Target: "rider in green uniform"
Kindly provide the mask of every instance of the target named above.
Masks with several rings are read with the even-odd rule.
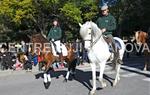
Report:
[[[55,43],[54,44],[55,46],[56,44],[55,49],[58,55],[59,54],[61,53],[61,49],[60,48],[62,47],[60,47],[62,35],[62,31],[60,27],[57,19],[54,19],[53,21],[53,25],[50,30],[48,34],[48,37],[47,37],[50,42],[50,40]]]
[[[109,12],[108,6],[106,5],[105,5],[101,7],[102,16],[101,16],[97,19],[96,23],[101,30],[102,30],[104,37],[104,39],[105,37],[107,41],[112,48],[112,52],[114,53],[114,62],[116,59],[119,63],[123,63],[122,62],[120,59],[119,53],[119,49],[116,48],[115,44],[115,40],[113,38],[113,33],[116,29],[116,18],[115,20],[114,16],[112,16]]]
[[[59,56],[59,60],[55,60],[57,61],[53,64],[53,68],[56,69],[57,67],[60,68],[59,62],[61,58],[62,53],[61,46],[62,31],[59,25],[58,19],[54,19],[53,21],[53,25],[50,30],[47,37],[49,41],[51,41],[53,44],[54,48],[51,49],[56,52],[56,55],[53,51],[54,56],[58,56],[57,55]]]

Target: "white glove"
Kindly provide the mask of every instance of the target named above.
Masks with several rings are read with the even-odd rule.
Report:
[[[54,39],[51,39],[51,41],[54,41]]]
[[[105,32],[106,30],[106,28],[104,28],[103,27],[102,32]]]

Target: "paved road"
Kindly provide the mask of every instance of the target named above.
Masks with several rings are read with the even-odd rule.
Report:
[[[0,95],[88,95],[89,90],[91,87],[91,74],[90,67],[86,66],[83,66],[77,69],[76,80],[72,80],[70,79],[67,83],[63,83],[63,75],[65,75],[65,70],[60,71],[53,73],[52,74],[52,82],[50,88],[46,90],[43,84],[43,80],[39,73],[37,71],[30,73],[32,72],[19,71],[21,72],[8,72],[2,73],[0,72],[0,82]],[[110,66],[106,66],[105,74],[105,78],[108,86],[106,88],[102,89],[101,90],[101,86],[98,81],[97,84],[97,88],[96,95],[150,95],[150,71],[143,71],[141,70],[143,66],[143,58],[141,57],[133,57],[128,59],[124,58],[124,65],[122,66],[121,73],[121,81],[117,84],[116,88],[111,86],[112,82],[112,78],[114,78],[114,72],[110,71],[111,67]],[[39,75],[38,79],[35,78],[35,75]]]

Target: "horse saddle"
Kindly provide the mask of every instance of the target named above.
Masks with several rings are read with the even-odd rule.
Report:
[[[67,56],[68,52],[66,46],[62,43],[60,43],[61,45],[60,44],[61,48],[60,46],[61,52],[59,52],[58,53],[57,46],[54,42],[52,42],[53,46],[52,50],[53,48],[53,53],[56,57],[57,56],[61,53],[62,53],[63,56]]]
[[[52,41],[52,43],[53,45],[57,55],[60,53],[58,52],[56,44]]]

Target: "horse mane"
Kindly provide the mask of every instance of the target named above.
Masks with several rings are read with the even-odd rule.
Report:
[[[92,30],[93,30],[95,36],[99,36],[103,33],[102,32],[98,26],[97,27],[97,23],[96,25],[95,23],[91,21]]]
[[[36,52],[38,55],[44,54],[42,53],[47,51],[45,47],[47,45],[45,44],[50,44],[50,42],[40,33],[36,33],[38,34],[33,34],[31,37],[31,41],[29,41],[33,44],[32,47],[31,51],[34,52],[35,52],[35,50],[32,49],[35,49],[34,47],[36,43],[38,47],[39,45],[38,44],[42,45],[41,46],[40,50],[41,49],[40,51],[39,48],[36,48]],[[49,50],[50,49],[51,52],[52,50],[51,49],[51,45],[49,49],[48,47],[48,52]]]
[[[48,43],[49,41],[40,33],[32,35],[32,37],[31,42],[44,43]]]

